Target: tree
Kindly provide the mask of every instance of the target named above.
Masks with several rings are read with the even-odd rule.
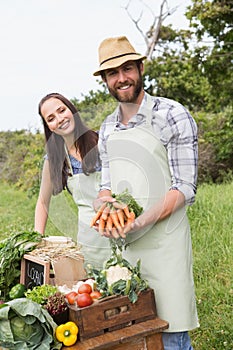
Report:
[[[129,16],[142,36],[146,44],[146,54],[148,58],[145,65],[145,85],[148,92],[152,94],[166,97],[177,100],[186,106],[190,109],[195,110],[208,106],[209,102],[209,95],[210,89],[209,82],[204,73],[202,65],[202,58],[203,52],[196,50],[195,55],[193,52],[192,41],[192,32],[189,30],[174,30],[171,25],[165,26],[163,24],[165,19],[176,11],[177,7],[169,9],[168,4],[166,0],[162,0],[160,7],[159,14],[156,16],[151,8],[147,6],[147,10],[149,10],[152,15],[151,23],[149,23],[149,29],[143,30],[140,23],[144,14],[143,9],[137,19],[132,16],[130,12],[131,1],[130,0],[125,8]]]
[[[116,102],[112,96],[108,93],[107,88],[105,84],[101,83],[102,89],[95,92],[91,90],[88,95],[84,96],[82,102],[77,99],[73,99],[72,101],[77,108],[86,124],[93,129],[98,130],[102,122],[106,116],[112,112],[116,105]]]
[[[134,23],[137,29],[143,37],[144,40],[147,48],[145,54],[147,57],[148,61],[151,61],[154,54],[154,52],[155,48],[158,43],[160,37],[162,25],[165,19],[176,11],[177,7],[177,6],[171,9],[169,9],[168,5],[167,0],[162,0],[160,7],[160,11],[158,16],[156,16],[153,10],[148,6],[147,7],[152,15],[152,22],[149,27],[147,31],[145,33],[143,30],[140,26],[140,20],[142,19],[143,13],[143,9],[141,12],[138,18],[136,19],[131,15],[130,10],[131,0],[129,0],[128,4],[125,6],[125,10],[126,10],[130,18]]]
[[[190,47],[189,40],[191,36],[190,32],[186,30],[174,31],[170,25],[169,27],[161,28],[160,46],[163,46],[163,52],[151,61],[145,63],[145,85],[148,92],[152,94],[177,100],[191,110],[199,110],[203,108],[208,109],[210,92],[210,88],[208,80],[203,72],[201,60],[201,52],[196,51],[194,55]]]
[[[187,17],[190,21],[190,25],[194,28],[196,36],[199,42],[200,49],[203,48],[203,69],[211,87],[212,104],[212,108],[217,111],[221,111],[223,107],[232,103],[232,89],[233,73],[232,56],[233,34],[232,22],[233,2],[232,0],[192,0],[192,6],[188,7]],[[206,46],[204,46],[206,40],[211,41],[208,53],[206,50]]]

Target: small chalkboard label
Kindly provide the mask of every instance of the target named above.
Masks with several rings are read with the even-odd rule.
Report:
[[[50,274],[50,262],[41,260],[39,257],[28,255],[30,254],[25,254],[21,262],[21,270],[20,283],[24,284],[27,289],[31,289],[36,286],[39,286],[45,284],[49,284]]]

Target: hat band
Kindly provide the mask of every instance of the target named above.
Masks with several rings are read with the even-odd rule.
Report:
[[[129,52],[131,53],[127,53],[112,57],[105,60],[100,63],[100,66],[105,63],[111,60],[125,56],[135,54],[136,55],[140,55],[134,52]]]

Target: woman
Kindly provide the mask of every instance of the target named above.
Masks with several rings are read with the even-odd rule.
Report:
[[[39,104],[39,113],[43,122],[47,154],[44,162],[40,190],[35,211],[35,225],[34,229],[42,234],[44,234],[48,217],[49,208],[52,195],[56,195],[67,189],[72,195],[74,200],[78,207],[79,218],[78,223],[78,243],[82,246],[81,251],[84,256],[84,264],[89,263],[98,268],[102,267],[103,262],[110,256],[110,251],[109,240],[104,237],[99,237],[94,229],[90,228],[90,222],[94,214],[92,203],[94,198],[96,198],[99,188],[101,166],[99,158],[97,143],[98,143],[98,134],[94,131],[89,129],[82,121],[76,108],[70,101],[60,94],[56,93],[51,93],[42,98]]]

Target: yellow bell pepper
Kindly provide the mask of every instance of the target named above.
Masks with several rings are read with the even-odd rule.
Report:
[[[78,327],[74,322],[70,321],[68,322],[60,325],[56,328],[55,333],[56,337],[58,341],[63,343],[66,346],[70,346],[75,344],[77,340],[78,331]]]

